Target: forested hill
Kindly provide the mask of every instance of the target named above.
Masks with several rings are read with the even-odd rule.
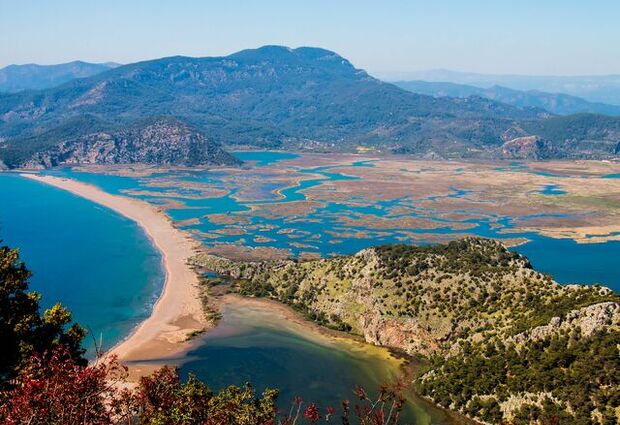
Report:
[[[238,292],[247,295],[271,297],[294,307],[321,324],[361,335],[369,342],[395,348],[431,359],[431,370],[418,380],[421,392],[443,406],[490,423],[530,423],[531,418],[562,418],[561,423],[606,423],[617,414],[614,410],[620,400],[620,358],[617,345],[620,340],[620,297],[608,289],[597,286],[559,285],[548,276],[534,271],[526,258],[508,250],[498,242],[477,238],[467,238],[442,245],[421,247],[400,245],[365,249],[355,255],[300,262],[288,261],[240,263],[205,255],[195,258],[197,264],[232,278]]]
[[[113,125],[91,116],[81,116],[68,121],[63,125],[20,141],[6,148],[6,166],[11,167],[19,167],[31,169],[48,168],[63,165],[92,164],[144,164],[170,166],[239,166],[241,162],[197,129],[173,117],[155,117],[141,120],[129,126]],[[84,129],[81,134],[75,135],[73,129],[76,125]]]
[[[87,115],[120,126],[131,126],[138,120],[162,115],[175,117],[194,126],[212,140],[227,145],[319,151],[352,151],[361,146],[377,150],[445,158],[480,157],[486,158],[609,157],[617,154],[618,130],[594,119],[585,126],[605,126],[592,133],[601,136],[583,145],[575,144],[569,132],[563,133],[561,120],[554,125],[559,135],[558,140],[547,141],[532,130],[556,122],[545,110],[530,108],[519,108],[479,97],[463,99],[439,98],[411,93],[372,77],[335,53],[324,49],[266,46],[258,49],[242,51],[225,57],[192,58],[179,56],[125,65],[88,78],[76,80],[51,89],[0,95],[0,135],[6,148],[58,127],[63,128]],[[73,137],[89,132],[88,128],[73,126]],[[535,137],[537,142],[524,143],[522,138]],[[0,159],[6,159],[5,154],[0,148]],[[575,149],[566,149],[566,145],[579,146]],[[32,147],[27,144],[22,151]]]

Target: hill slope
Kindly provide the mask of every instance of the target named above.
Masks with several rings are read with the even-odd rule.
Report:
[[[0,92],[17,92],[25,90],[39,90],[54,87],[78,78],[83,78],[92,76],[116,67],[118,65],[111,63],[97,64],[78,61],[68,63],[53,65],[39,65],[35,64],[19,65],[10,65],[4,68],[0,69]]]
[[[199,58],[173,57],[122,66],[92,77],[73,81],[59,87],[41,91],[0,95],[0,135],[9,146],[46,131],[86,115],[121,126],[130,126],[137,121],[160,115],[173,116],[194,126],[221,144],[301,150],[330,151],[353,151],[361,145],[383,151],[449,158],[502,158],[502,145],[517,137],[536,136],[527,129],[535,128],[530,124],[554,120],[547,112],[537,109],[515,107],[479,97],[470,97],[465,99],[439,98],[411,93],[371,77],[334,52],[316,48],[289,48],[277,46],[266,46],[258,49],[242,51],[226,57]],[[603,139],[590,140],[595,156],[604,158],[616,155],[609,144],[619,140],[615,132],[605,132],[606,128],[597,128],[595,133],[604,135]],[[536,157],[563,157],[565,150],[563,146],[552,149],[543,144]],[[562,143],[573,139],[566,131]],[[572,150],[571,157],[580,157],[579,150]],[[75,133],[83,132],[83,128],[75,127]]]
[[[291,305],[319,323],[361,335],[369,342],[432,358],[431,370],[420,379],[421,391],[445,407],[461,411],[480,420],[494,423],[515,418],[526,409],[544,414],[561,412],[580,424],[594,409],[605,415],[613,414],[613,406],[620,396],[620,361],[616,345],[620,339],[620,298],[607,288],[579,286],[560,286],[547,276],[533,270],[526,258],[509,251],[498,242],[476,238],[468,238],[448,244],[424,247],[404,246],[388,246],[366,249],[355,255],[302,262],[286,261],[251,263],[236,263],[217,257],[203,255],[194,260],[197,264],[233,278],[238,292],[247,295],[270,297]],[[543,376],[527,373],[527,368],[548,371]],[[584,385],[590,390],[586,398],[579,388]],[[546,355],[553,357],[557,363],[547,363]],[[595,358],[601,361],[594,366],[587,364]],[[528,353],[529,357],[519,357],[516,353]],[[543,401],[552,405],[544,408]],[[544,349],[551,344],[551,351]]]
[[[36,168],[48,168],[60,165],[74,164],[128,164],[137,163],[170,166],[241,165],[240,161],[222,149],[220,145],[207,138],[198,130],[174,118],[162,117],[145,120],[127,128],[108,130],[104,123],[87,117],[74,122],[83,124],[90,131],[78,136],[64,134],[66,127],[61,127],[35,137],[33,143],[37,143],[40,148],[33,156],[24,155],[20,159],[21,152],[14,152],[11,161],[6,164],[11,167]]]
[[[520,91],[496,85],[488,88],[484,88],[468,85],[443,82],[430,82],[418,80],[412,81],[398,81],[393,84],[406,90],[416,93],[439,97],[461,97],[478,96],[497,101],[518,107],[530,107],[544,109],[554,114],[565,115],[581,113],[592,113],[616,116],[620,116],[620,106],[590,102],[578,97],[559,93],[548,93],[536,90]]]
[[[220,142],[259,146],[295,148],[314,143],[325,149],[351,148],[350,144],[392,142],[407,139],[408,144],[425,142],[432,134],[440,144],[458,140],[463,144],[484,144],[484,140],[516,119],[535,119],[538,114],[485,100],[446,100],[412,94],[375,79],[355,68],[343,58],[328,50],[309,48],[290,49],[276,46],[267,46],[259,49],[244,51],[222,58],[199,58],[173,57],[123,66],[97,76],[72,82],[61,87],[36,93],[24,93],[0,97],[1,133],[9,138],[42,126],[56,125],[69,117],[91,113],[101,119],[125,122],[161,114],[177,116],[206,130]]]

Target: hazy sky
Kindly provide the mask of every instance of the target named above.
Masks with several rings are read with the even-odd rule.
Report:
[[[79,59],[96,62],[113,61],[122,63],[173,55],[207,56],[228,54],[238,50],[270,44],[318,46],[334,50],[375,75],[438,68],[490,73],[551,74],[620,74],[620,0],[436,0],[432,1],[400,0],[201,0],[0,0],[0,66],[16,63],[58,63]]]

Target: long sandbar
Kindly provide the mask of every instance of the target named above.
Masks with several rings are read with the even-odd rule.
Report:
[[[195,254],[199,243],[182,230],[175,228],[169,219],[157,208],[143,201],[107,193],[94,186],[70,179],[34,174],[23,174],[21,176],[62,189],[106,207],[134,221],[143,229],[162,256],[165,273],[164,288],[149,317],[138,326],[128,337],[113,348],[109,353],[118,355],[120,361],[131,364],[130,371],[132,376],[139,376],[152,370],[153,365],[148,363],[180,353],[188,348],[187,337],[191,332],[203,330],[206,325],[199,296],[197,273],[187,264],[187,260]]]

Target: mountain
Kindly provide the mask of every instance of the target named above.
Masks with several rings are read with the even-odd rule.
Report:
[[[320,324],[362,336],[368,342],[430,359],[427,369],[417,380],[419,391],[441,405],[487,423],[535,423],[522,419],[558,417],[560,423],[615,423],[617,402],[620,398],[620,359],[617,346],[620,336],[620,296],[601,286],[559,285],[550,276],[534,271],[526,257],[510,251],[497,241],[470,237],[443,245],[423,246],[396,245],[368,248],[354,255],[304,261],[237,262],[206,254],[194,257],[193,264],[224,276],[233,290],[244,295],[272,298],[289,305]],[[590,421],[594,412],[605,420]],[[555,423],[544,419],[536,423]],[[210,285],[222,284],[215,279]]]
[[[488,134],[499,124],[506,127],[515,119],[536,119],[538,111],[523,110],[483,99],[469,100],[436,99],[412,94],[373,78],[333,52],[311,48],[290,49],[276,46],[267,46],[259,49],[243,51],[223,58],[200,58],[172,57],[122,66],[90,78],[73,81],[60,87],[43,91],[0,96],[1,134],[8,137],[56,124],[70,117],[89,114],[105,120],[127,122],[155,115],[173,115],[197,125],[217,140],[225,143],[271,147],[298,148],[310,143],[329,150],[347,149],[360,143],[380,143],[387,139],[397,142],[402,139],[423,143],[432,132],[440,142],[452,143],[456,139],[468,144],[472,134]]]
[[[421,80],[431,82],[446,82],[469,85],[478,87],[487,88],[497,85],[516,90],[525,91],[535,90],[550,93],[562,93],[583,98],[588,101],[613,105],[620,105],[620,75],[564,76],[498,75],[462,72],[439,69],[413,72],[385,74],[384,79],[392,81],[415,80]]]
[[[4,68],[0,69],[0,92],[17,92],[25,90],[39,90],[54,87],[75,79],[89,77],[111,69],[118,66],[118,64],[112,63],[97,64],[80,61],[74,61],[68,63],[53,65],[39,65],[35,64],[17,65],[10,65]]]
[[[22,160],[37,152],[37,137],[58,127],[75,137],[91,132],[87,126],[71,124],[87,119],[107,122],[119,128],[156,116],[172,116],[193,126],[214,141],[226,146],[322,151],[354,151],[361,146],[370,147],[378,151],[448,158],[496,158],[502,156],[502,145],[517,137],[536,136],[529,131],[541,122],[553,123],[556,118],[542,109],[520,108],[480,97],[456,98],[438,98],[412,93],[372,77],[335,53],[324,49],[303,47],[295,49],[278,46],[267,46],[256,49],[246,50],[224,57],[191,58],[178,56],[125,65],[91,77],[75,80],[51,89],[0,95],[0,160],[14,164],[17,160],[6,155],[20,150]],[[608,158],[615,155],[611,142],[620,140],[615,131],[599,128],[592,132],[602,137],[588,141],[588,157]],[[562,134],[560,121],[553,125],[560,138],[554,143],[562,145],[571,141],[571,134]],[[563,155],[563,145],[541,151],[538,157]],[[581,157],[579,150],[572,150],[571,157]],[[608,123],[592,118],[592,125]]]
[[[496,85],[488,88],[482,88],[469,85],[441,82],[430,82],[418,80],[412,81],[398,81],[394,84],[406,90],[416,93],[439,97],[460,97],[479,96],[518,107],[530,107],[544,109],[554,114],[563,115],[582,113],[592,113],[616,116],[620,116],[620,106],[589,102],[579,97],[558,93],[548,93],[535,90],[520,91]]]
[[[78,164],[130,164],[134,163],[183,166],[227,165],[232,166],[241,165],[240,161],[222,149],[220,145],[208,139],[198,130],[174,118],[166,117],[159,117],[138,123],[130,127],[111,131],[97,130],[105,127],[104,123],[81,121],[93,132],[76,137],[63,137],[62,132],[63,128],[55,129],[48,134],[37,136],[40,142],[46,138],[54,141],[25,161],[7,165],[33,169],[48,168],[61,165]]]

